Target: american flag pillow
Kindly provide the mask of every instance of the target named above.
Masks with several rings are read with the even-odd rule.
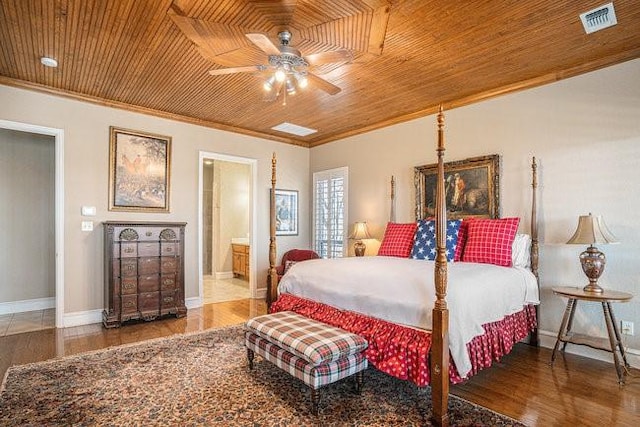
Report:
[[[407,258],[410,254],[413,243],[414,235],[416,228],[416,223],[395,223],[389,222],[386,227],[385,233],[380,247],[378,253],[379,256],[391,256]]]
[[[467,239],[462,256],[462,261],[468,262],[487,263],[502,266],[512,266],[512,246],[519,224],[519,218],[504,218],[500,219],[475,219],[468,224],[468,230]]]
[[[435,260],[436,254],[436,234],[435,236],[436,225],[434,220],[419,220],[417,226],[413,246],[410,258],[417,259]],[[458,239],[458,233],[463,220],[447,220],[446,235],[445,241],[446,247],[446,255],[447,261],[453,261]]]
[[[463,221],[460,225],[458,233],[458,239],[455,251],[454,257],[454,261],[462,261],[462,256],[466,242],[468,231],[468,225],[473,218],[468,218],[460,221]]]

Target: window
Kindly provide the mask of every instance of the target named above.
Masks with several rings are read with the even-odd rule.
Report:
[[[314,194],[313,203],[313,222],[314,226],[313,235],[313,242],[314,250],[323,258],[331,258],[344,257],[346,250],[347,211],[348,201],[348,167],[344,167],[313,173]]]

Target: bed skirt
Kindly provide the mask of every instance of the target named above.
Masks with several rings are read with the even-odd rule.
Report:
[[[328,305],[283,293],[270,307],[270,312],[292,311],[304,316],[341,328],[364,337],[370,343],[364,353],[369,362],[379,370],[400,379],[412,381],[419,386],[426,386],[430,383],[429,360],[428,356],[431,345],[431,335],[430,331],[411,328],[349,311],[337,309]],[[493,361],[499,361],[501,357],[509,353],[515,344],[525,338],[537,325],[535,306],[526,306],[522,311],[510,315],[499,321],[483,325],[486,334],[476,337],[466,345],[473,368],[466,378],[461,378],[453,362],[450,363],[449,376],[451,384],[461,383],[479,371],[492,365]]]

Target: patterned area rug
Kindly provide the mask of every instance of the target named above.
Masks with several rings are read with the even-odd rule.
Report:
[[[363,394],[355,394],[351,378],[323,387],[319,417],[311,415],[308,388],[300,381],[292,378],[268,362],[257,357],[254,371],[248,371],[244,346],[242,325],[187,335],[183,335],[97,351],[39,363],[12,367],[8,370],[0,390],[0,426],[30,425],[181,425],[266,426],[359,426],[430,425],[430,389],[417,387],[411,383],[395,379],[371,368],[366,371]],[[451,424],[463,426],[522,426],[519,422],[451,395],[449,402]]]

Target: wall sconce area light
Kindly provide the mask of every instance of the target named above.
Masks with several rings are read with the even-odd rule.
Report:
[[[580,216],[577,228],[574,234],[566,244],[587,244],[589,246],[579,257],[583,271],[589,280],[589,284],[582,289],[586,292],[597,293],[603,293],[603,288],[599,286],[597,282],[603,271],[606,263],[606,256],[593,245],[596,244],[612,244],[619,243],[615,237],[609,230],[605,224],[601,216],[593,216],[590,212],[589,215]]]
[[[372,238],[367,229],[366,222],[356,222],[354,225],[353,231],[349,238],[351,239],[355,239],[354,247],[355,255],[359,257],[364,255],[366,250],[366,245],[361,241],[364,239],[370,239]]]

